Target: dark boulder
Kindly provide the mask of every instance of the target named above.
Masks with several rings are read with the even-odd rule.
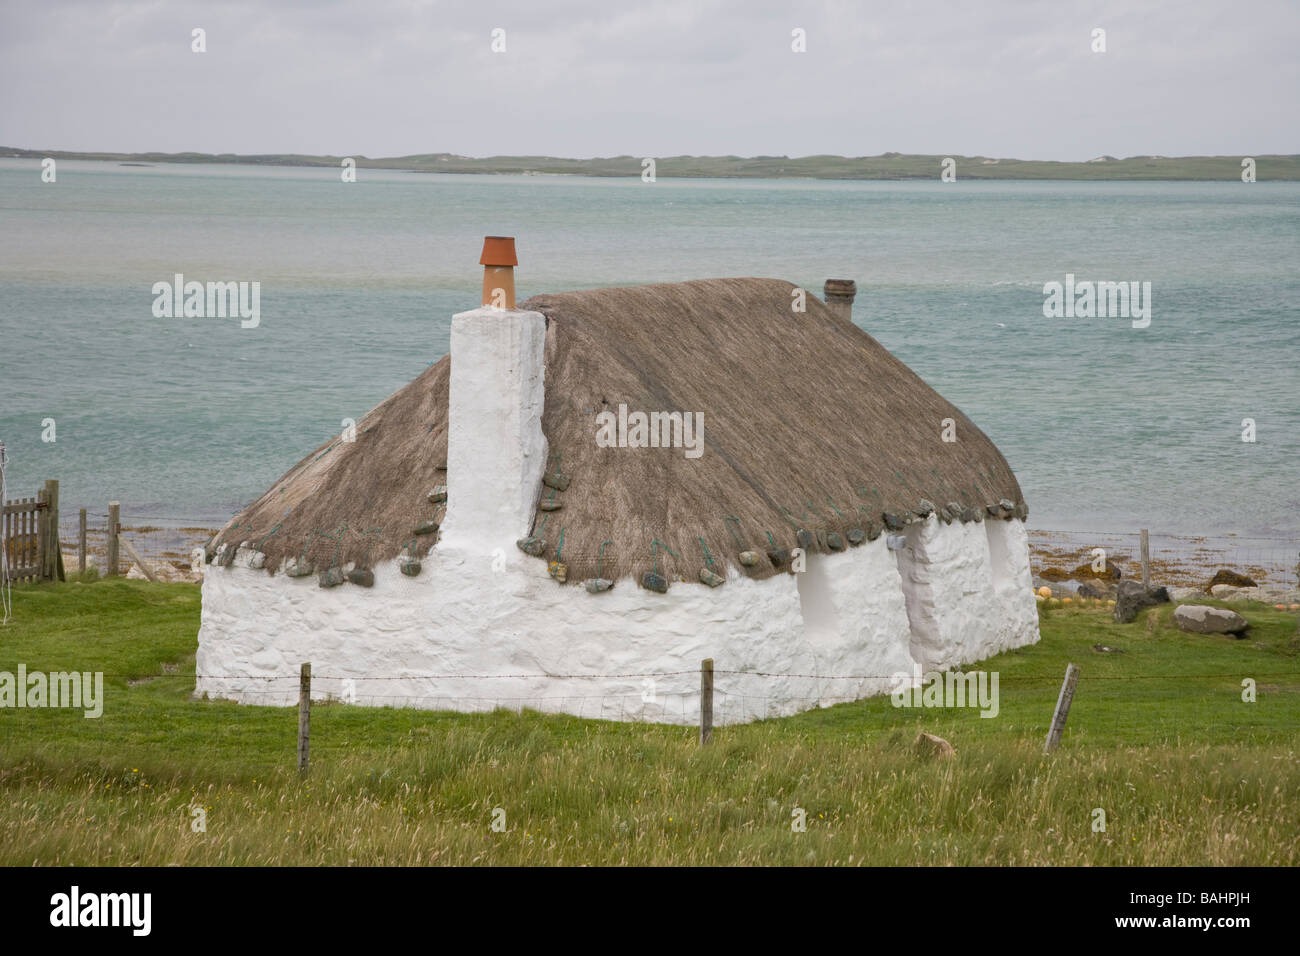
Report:
[[[1145,588],[1137,581],[1123,581],[1118,585],[1114,618],[1118,623],[1131,623],[1141,611],[1170,601],[1166,587]]]
[[[1097,584],[1090,581],[1084,581],[1079,584],[1077,593],[1079,597],[1091,599],[1105,599],[1109,598],[1109,591],[1105,589]]]

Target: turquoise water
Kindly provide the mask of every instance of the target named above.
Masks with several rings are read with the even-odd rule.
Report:
[[[108,499],[121,500],[124,516],[189,523],[222,522],[349,418],[357,418],[446,352],[451,314],[477,304],[483,234],[518,236],[520,298],[542,291],[730,275],[777,276],[819,291],[828,275],[858,280],[854,320],[968,414],[1001,448],[1022,482],[1034,527],[1121,530],[1142,526],[1183,535],[1300,533],[1300,184],[722,181],[449,176],[362,170],[358,184],[342,184],[336,170],[210,166],[123,167],[108,163],[60,161],[57,183],[43,184],[35,161],[0,159],[0,439],[8,445],[10,496],[29,495],[47,476],[60,479],[63,508],[103,513]],[[188,279],[261,281],[261,326],[242,330],[237,319],[154,319],[152,285],[179,272]],[[1069,273],[1083,279],[1152,282],[1153,321],[1143,330],[1122,319],[1045,319],[1042,286]],[[1257,421],[1258,442],[1241,442],[1242,418]],[[40,441],[44,418],[56,419],[56,442]]]

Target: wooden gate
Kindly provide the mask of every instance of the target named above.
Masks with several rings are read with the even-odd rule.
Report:
[[[64,570],[58,536],[58,481],[49,480],[37,498],[25,498],[3,502],[0,530],[6,560],[7,576],[11,581],[64,579]]]

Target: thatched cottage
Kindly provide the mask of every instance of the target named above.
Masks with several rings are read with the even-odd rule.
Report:
[[[1038,639],[1020,488],[1003,455],[972,422],[851,321],[852,282],[828,281],[826,304],[783,280],[734,278],[540,295],[514,306],[513,243],[488,240],[485,259],[484,307],[453,316],[450,352],[356,423],[355,430],[312,451],[221,531],[206,552],[197,692],[252,702],[295,700],[300,662],[313,662],[315,693],[360,702],[468,710],[504,706],[688,723],[698,719],[698,667],[710,657],[718,670],[716,716],[725,723],[887,692],[894,676],[967,664]]]

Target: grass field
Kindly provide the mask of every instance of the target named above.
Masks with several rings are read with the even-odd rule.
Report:
[[[312,708],[312,770],[301,779],[294,768],[297,710],[191,700],[200,601],[197,586],[115,580],[14,588],[14,622],[0,630],[0,671],[104,671],[106,704],[99,720],[69,710],[0,710],[0,864],[31,864],[1016,864],[1295,865],[1300,862],[1300,641],[1295,614],[1248,605],[1252,630],[1245,640],[1187,635],[1172,628],[1168,605],[1124,626],[1113,623],[1105,607],[1044,607],[1041,643],[983,662],[979,668],[1000,673],[1000,714],[983,720],[975,710],[905,710],[880,698],[718,731],[713,746],[701,750],[692,728],[624,724],[513,712],[470,715],[332,705]],[[1068,660],[1083,670],[1062,748],[1044,757],[1042,741]],[[958,749],[956,759],[936,762],[912,750],[921,729],[942,735]],[[1242,701],[1242,678],[1257,682],[1257,702]],[[206,813],[206,831],[194,832],[195,807]],[[504,810],[504,833],[491,829],[495,808]],[[1097,808],[1105,810],[1106,830],[1093,832]],[[806,816],[806,832],[791,829],[797,809]]]

